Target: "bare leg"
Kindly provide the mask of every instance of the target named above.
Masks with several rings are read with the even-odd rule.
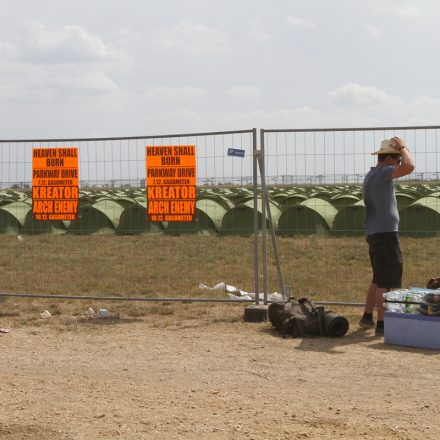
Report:
[[[364,312],[367,313],[372,313],[377,300],[376,296],[377,286],[375,283],[371,282],[367,292],[366,301]]]
[[[376,301],[378,312],[378,321],[383,321],[384,319],[384,303],[383,294],[389,290],[390,289],[384,288],[376,288]]]

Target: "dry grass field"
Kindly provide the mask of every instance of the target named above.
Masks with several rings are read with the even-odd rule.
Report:
[[[79,294],[157,297],[161,296],[184,297],[219,295],[218,292],[203,292],[198,287],[200,283],[212,285],[222,281],[247,291],[254,291],[253,258],[253,237],[181,236],[177,237],[160,235],[138,236],[43,236],[24,236],[23,241],[14,236],[0,236],[2,276],[0,290],[4,292],[58,294]],[[363,301],[365,289],[370,279],[370,268],[365,238],[278,237],[285,283],[291,286],[296,296],[308,296],[316,300],[338,300]],[[440,238],[422,239],[402,238],[402,247],[405,259],[404,285],[424,286],[429,278],[436,275],[439,270],[440,252]],[[270,238],[268,237],[268,260],[269,292],[279,290]]]
[[[0,304],[0,327],[11,329],[9,334],[0,333],[0,439],[250,439],[335,438],[432,439],[440,436],[438,419],[440,397],[438,364],[440,352],[386,345],[370,331],[359,330],[356,325],[362,310],[354,308],[338,308],[350,321],[350,334],[338,339],[320,338],[284,339],[274,334],[269,323],[243,323],[243,304],[194,303],[150,303],[24,299],[12,297]],[[223,281],[249,291],[253,290],[252,239],[243,237],[193,237],[25,236],[23,240],[4,236],[0,240],[3,252],[0,257],[2,292],[98,295],[194,297],[224,297],[223,292],[198,290],[198,283],[210,285]],[[297,296],[308,296],[316,300],[362,301],[370,276],[366,247],[363,238],[302,238],[279,239],[285,279]],[[401,239],[406,260],[404,285],[424,285],[430,277],[438,275],[439,239]],[[88,307],[109,309],[112,319],[89,318],[84,316]],[[278,289],[273,256],[269,251],[270,292]],[[46,308],[52,313],[52,318],[42,320],[39,313]]]

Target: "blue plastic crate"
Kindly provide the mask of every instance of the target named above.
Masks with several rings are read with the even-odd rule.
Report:
[[[432,316],[417,314],[403,314],[399,313],[385,312],[384,323],[385,332],[384,333],[384,342],[390,344],[422,348],[435,349],[440,349],[440,316]]]

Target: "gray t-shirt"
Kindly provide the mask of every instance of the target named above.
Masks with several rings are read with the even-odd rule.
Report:
[[[371,235],[376,233],[391,232],[397,232],[400,219],[398,211],[393,180],[391,177],[394,167],[392,166],[385,166],[381,167],[372,167],[365,177],[363,187],[363,198],[365,205],[365,230],[367,235]]]

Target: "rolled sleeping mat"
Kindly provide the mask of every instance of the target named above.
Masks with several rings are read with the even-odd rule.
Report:
[[[344,336],[347,332],[349,328],[349,322],[345,317],[337,315],[333,312],[329,311],[330,312],[325,313],[323,317],[323,325],[325,334],[329,337],[339,337]]]

